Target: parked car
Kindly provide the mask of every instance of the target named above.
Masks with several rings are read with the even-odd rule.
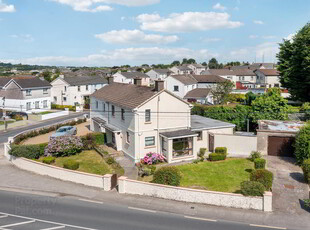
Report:
[[[77,128],[73,126],[63,126],[56,130],[57,131],[53,134],[52,134],[50,138],[52,138],[64,136],[69,136],[76,135],[77,133]]]
[[[7,112],[6,115],[12,118],[14,118],[14,116],[18,115],[22,117],[27,117],[27,121],[28,119],[28,114],[24,112],[18,112],[12,111],[14,112]]]

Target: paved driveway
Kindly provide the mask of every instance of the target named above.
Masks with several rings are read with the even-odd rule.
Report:
[[[288,214],[307,215],[309,218],[309,211],[305,210],[302,204],[301,200],[309,198],[309,186],[305,182],[303,176],[302,170],[296,165],[293,158],[283,157],[267,156],[267,168],[274,173],[273,191],[273,207],[274,211],[279,211]]]

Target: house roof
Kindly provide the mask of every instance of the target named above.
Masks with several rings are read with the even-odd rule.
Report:
[[[190,75],[184,74],[186,75],[170,75],[170,77],[174,78],[179,81],[185,85],[192,85],[197,83],[197,81],[193,76],[189,74]]]
[[[217,75],[192,75],[196,80],[199,83],[214,83],[225,82],[226,80],[226,79]]]
[[[38,77],[31,77],[26,78],[27,77],[23,78],[16,78],[12,79],[15,83],[19,85],[22,89],[37,88],[45,88],[52,87],[50,83],[47,81]]]
[[[254,72],[259,71],[262,73],[266,76],[280,76],[279,71],[278,71],[275,69],[259,69]]]
[[[198,134],[188,129],[184,129],[182,130],[173,131],[165,132],[161,132],[160,135],[168,138],[174,138],[185,137],[198,136]]]
[[[204,71],[200,74],[211,75],[235,75],[234,71],[227,69],[210,69],[205,71]]]
[[[182,65],[180,66],[174,66],[177,68],[182,71],[188,71],[186,70],[190,71],[193,69],[191,69],[186,65]]]
[[[204,130],[209,129],[228,128],[234,128],[235,126],[235,125],[230,123],[217,120],[197,115],[191,115],[191,129],[194,130]]]
[[[156,91],[152,88],[144,86],[138,86],[133,84],[113,83],[111,84],[106,86],[98,90],[91,95],[91,96],[97,98],[95,99],[102,100],[108,102],[110,102],[121,107],[130,108],[128,109],[133,109],[137,107],[158,93],[157,91]]]
[[[233,70],[234,75],[239,76],[255,76],[255,72],[254,74],[253,70],[244,68],[245,69],[237,69]]]
[[[205,68],[205,66],[202,66],[204,65],[197,63],[199,64],[189,64],[196,67],[197,68]]]
[[[206,88],[198,88],[194,89],[188,92],[184,97],[185,98],[205,98],[210,94],[211,90],[212,89]]]
[[[130,78],[130,79],[139,77],[140,78],[149,78],[149,76],[144,73],[140,72],[120,72],[120,74],[124,76],[126,78]]]
[[[273,132],[271,131],[282,132],[298,132],[305,124],[304,122],[298,121],[288,121],[270,120],[259,120],[258,123],[259,131],[268,131]]]
[[[63,80],[69,84],[69,85],[74,86],[84,85],[101,84],[107,84],[108,82],[106,78],[99,76],[64,76]]]
[[[172,72],[168,69],[154,69],[152,70],[159,74],[165,74],[167,75]]]
[[[1,77],[0,80],[0,88],[3,88],[11,79],[12,78],[6,77]]]

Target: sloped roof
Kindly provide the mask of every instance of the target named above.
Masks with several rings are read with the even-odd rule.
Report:
[[[234,71],[227,69],[208,69],[210,70],[203,71],[202,74],[209,75],[221,75],[219,76],[224,75],[235,75]]]
[[[253,70],[249,69],[244,68],[246,69],[237,69],[233,70],[234,74],[237,76],[255,76],[255,72],[254,74]]]
[[[197,82],[197,81],[192,75],[188,74],[189,75],[185,74],[183,75],[170,75],[170,77],[174,78],[179,81],[185,85],[189,85],[196,84]]]
[[[12,78],[6,77],[1,77],[0,80],[0,88],[3,88],[11,79]]]
[[[211,90],[210,88],[197,88],[195,89],[194,89],[188,92],[184,97],[185,98],[205,98],[210,94]]]
[[[217,75],[192,75],[196,80],[199,83],[217,83],[226,81],[226,79]]]
[[[168,69],[153,69],[153,71],[157,72],[155,73],[163,74],[167,74],[167,75],[172,72],[173,71],[171,71]]]
[[[140,72],[120,72],[120,74],[127,78],[131,78],[130,79],[139,77],[140,78],[149,78],[149,76],[144,73]]]
[[[262,73],[266,76],[280,76],[279,70],[278,72],[276,69],[259,69],[254,72],[259,71]]]
[[[107,84],[108,82],[106,78],[99,76],[64,76],[64,81],[65,81],[72,86],[86,85],[97,84]]]
[[[52,87],[50,83],[47,81],[38,77],[26,78],[27,77],[23,78],[15,78],[13,79],[20,87],[24,89],[33,88],[38,88],[42,87],[43,88]]]

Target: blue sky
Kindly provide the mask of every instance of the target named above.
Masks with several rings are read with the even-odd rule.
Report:
[[[126,64],[134,65],[145,64],[170,63],[175,60],[180,60],[184,57],[193,58],[200,62],[207,61],[212,57],[216,57],[220,62],[237,61],[261,62],[264,56],[265,62],[276,62],[275,55],[278,51],[278,44],[282,39],[292,35],[308,22],[310,18],[310,0],[304,0],[180,0],[0,0],[0,61],[30,64],[91,66],[110,66]]]

